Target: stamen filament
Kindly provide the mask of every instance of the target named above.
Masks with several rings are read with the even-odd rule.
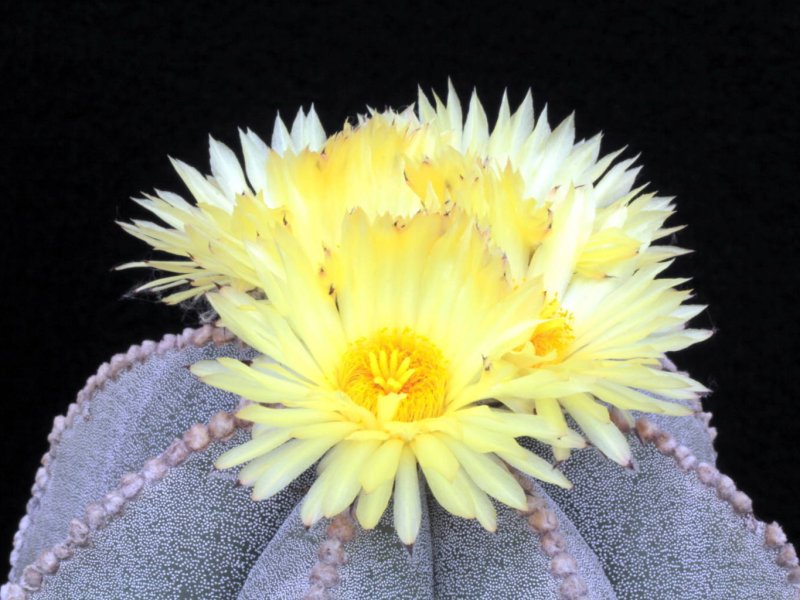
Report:
[[[440,415],[444,407],[447,381],[447,371],[442,354],[429,340],[407,329],[399,331],[381,330],[369,339],[362,339],[353,343],[343,357],[339,373],[339,384],[353,401],[377,414],[379,398],[391,394],[403,396],[394,418],[401,421],[411,421]]]

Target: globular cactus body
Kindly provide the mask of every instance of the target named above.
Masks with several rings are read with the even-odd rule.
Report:
[[[239,600],[348,598],[401,599],[579,599],[702,598],[797,599],[798,557],[777,525],[765,525],[754,518],[749,498],[718,472],[706,421],[699,418],[642,417],[629,435],[634,459],[630,469],[622,468],[591,448],[578,451],[561,466],[575,486],[569,491],[519,475],[528,501],[528,511],[517,511],[497,503],[497,532],[486,532],[477,522],[454,517],[433,500],[422,483],[422,527],[413,547],[404,547],[393,530],[390,507],[374,530],[364,531],[347,512],[306,529],[298,516],[298,504],[313,481],[312,469],[268,501],[252,502],[247,489],[236,485],[235,472],[213,470],[214,459],[249,436],[247,429],[230,414],[239,402],[235,396],[198,383],[185,367],[199,360],[224,356],[246,359],[254,353],[221,330],[207,327],[136,347],[102,367],[63,419],[59,417],[13,551],[10,583],[3,587],[2,600],[235,598]],[[528,446],[547,457],[547,447],[530,442]]]

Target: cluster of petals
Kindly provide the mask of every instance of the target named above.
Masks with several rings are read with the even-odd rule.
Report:
[[[192,371],[207,383],[252,400],[239,416],[255,423],[251,440],[221,456],[220,469],[245,464],[238,475],[257,499],[272,496],[315,463],[318,475],[303,503],[302,516],[307,525],[353,506],[362,527],[375,527],[392,499],[395,526],[402,541],[412,544],[420,527],[420,471],[436,500],[451,513],[496,527],[493,500],[524,509],[524,495],[513,470],[559,485],[570,486],[560,471],[517,441],[527,436],[551,446],[557,460],[589,442],[623,466],[631,461],[626,439],[611,419],[609,408],[630,419],[629,410],[685,416],[704,387],[684,374],[662,368],[666,354],[705,339],[710,333],[686,326],[704,307],[691,304],[685,280],[661,276],[682,248],[658,243],[679,229],[663,226],[674,208],[671,200],[633,187],[638,170],[631,159],[613,164],[619,152],[600,156],[600,136],[576,142],[572,117],[551,131],[545,111],[535,120],[530,93],[513,114],[504,95],[493,129],[474,93],[465,118],[452,87],[446,102],[420,94],[416,109],[373,111],[327,138],[313,109],[299,112],[290,130],[278,117],[270,146],[250,131],[240,133],[245,168],[229,147],[210,139],[211,177],[173,161],[195,202],[161,191],[137,201],[164,222],[132,221],[124,229],[177,259],[133,262],[169,273],[141,288],[164,292],[169,303],[206,297],[225,326],[263,355],[249,363],[224,358],[195,364]],[[571,430],[568,415],[583,435]]]

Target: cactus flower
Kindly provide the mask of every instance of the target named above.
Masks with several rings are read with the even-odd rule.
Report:
[[[628,170],[631,160],[611,167],[615,155],[599,158],[599,137],[575,143],[571,117],[551,132],[544,115],[534,122],[530,95],[512,115],[504,97],[495,126],[490,132],[483,107],[474,94],[464,123],[458,98],[451,87],[447,105],[435,98],[436,109],[420,91],[418,110],[373,112],[326,139],[314,111],[299,113],[290,133],[278,118],[271,149],[251,132],[242,135],[245,170],[229,147],[210,140],[212,177],[206,178],[182,163],[174,163],[198,203],[194,206],[168,192],[139,201],[172,228],[141,222],[122,225],[157,248],[188,259],[145,263],[175,273],[143,286],[158,291],[189,284],[164,299],[171,303],[205,293],[230,329],[282,366],[199,366],[194,369],[204,380],[260,402],[285,404],[282,394],[305,395],[327,390],[327,401],[304,400],[338,415],[343,401],[367,410],[345,420],[360,423],[357,434],[340,423],[337,435],[330,423],[314,453],[284,429],[256,440],[221,463],[230,465],[260,457],[244,474],[260,498],[273,493],[289,480],[266,466],[288,446],[302,456],[291,472],[295,475],[331,449],[376,427],[373,419],[423,423],[492,400],[526,418],[546,421],[559,441],[551,445],[558,460],[570,456],[568,414],[593,444],[619,464],[630,465],[630,448],[610,416],[609,405],[630,423],[630,410],[686,416],[705,387],[685,375],[661,369],[666,354],[705,339],[710,332],[685,326],[703,307],[686,303],[692,292],[678,289],[686,280],[658,277],[682,249],[652,243],[675,230],[662,227],[673,210],[670,200],[631,189],[636,170]],[[392,479],[399,464],[412,464],[397,436],[380,425],[384,439],[361,440],[366,473],[375,469],[368,448],[384,441],[392,451],[379,494],[361,524],[374,523],[388,501]],[[446,445],[415,442],[407,448],[426,468],[426,454],[449,457],[439,469],[425,469],[430,476],[446,475],[440,497],[457,514],[477,517],[475,507],[457,506],[452,498],[471,495],[451,492],[460,463]],[[321,482],[309,498],[303,518],[310,522],[360,497],[365,508],[376,487],[357,488],[355,474],[350,488],[339,502],[316,506],[326,495]],[[386,355],[389,362],[396,350],[398,365],[366,364],[363,376],[373,381],[368,394],[357,376],[350,382],[351,362]],[[421,354],[440,357],[441,365],[428,369],[409,365],[417,344],[426,346]],[[504,305],[497,285],[511,291],[521,311],[490,310]],[[519,489],[511,496],[472,480],[484,492],[514,504],[520,501]],[[421,400],[404,389],[419,387],[438,389],[435,400]],[[411,346],[385,341],[407,328]],[[276,370],[299,386],[289,390],[275,379]],[[514,432],[547,441],[537,427]],[[479,517],[488,528],[494,527],[486,502],[487,512]],[[404,539],[412,540],[414,528],[406,523]],[[471,331],[462,325],[480,323],[487,328]],[[408,378],[387,384],[389,374]],[[287,357],[287,347],[306,350]],[[406,443],[415,438],[404,424]],[[481,303],[496,296],[497,307]],[[269,391],[255,391],[257,381]],[[275,426],[263,415],[264,427]]]
[[[514,287],[504,275],[502,257],[492,254],[473,222],[456,209],[448,215],[422,212],[408,219],[385,216],[371,220],[358,208],[344,218],[340,242],[320,268],[309,260],[298,240],[281,225],[263,238],[277,256],[268,259],[269,248],[255,260],[267,301],[227,288],[207,296],[227,327],[263,355],[247,365],[229,358],[195,364],[191,370],[204,381],[263,405],[245,407],[237,416],[257,424],[251,441],[222,455],[217,464],[224,468],[251,461],[239,474],[240,481],[254,486],[254,499],[270,498],[321,458],[319,476],[304,500],[302,518],[309,527],[321,517],[334,517],[358,499],[356,513],[363,528],[376,526],[394,490],[394,521],[399,535],[406,545],[414,542],[420,521],[417,463],[438,501],[453,514],[478,520],[490,531],[496,528],[495,510],[487,495],[517,509],[525,509],[524,492],[504,463],[541,480],[569,486],[560,471],[516,442],[515,437],[530,436],[562,448],[583,447],[581,437],[569,431],[559,432],[539,415],[516,415],[498,403],[491,391],[501,382],[513,381],[519,370],[501,358],[529,338],[537,319],[536,305],[543,300],[535,281]]]

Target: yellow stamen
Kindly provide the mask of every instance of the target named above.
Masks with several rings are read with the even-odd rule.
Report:
[[[572,327],[573,315],[568,311],[562,308],[556,298],[545,304],[539,316],[543,320],[536,328],[531,338],[535,351],[535,355],[548,358],[539,365],[549,363],[558,362],[564,359],[575,337]]]
[[[447,367],[441,351],[428,339],[415,333],[409,329],[399,330],[382,329],[369,338],[364,338],[352,343],[342,358],[338,372],[340,388],[355,402],[378,415],[378,399],[389,394],[396,394],[402,397],[392,420],[408,422],[439,416],[443,411],[447,385]]]

